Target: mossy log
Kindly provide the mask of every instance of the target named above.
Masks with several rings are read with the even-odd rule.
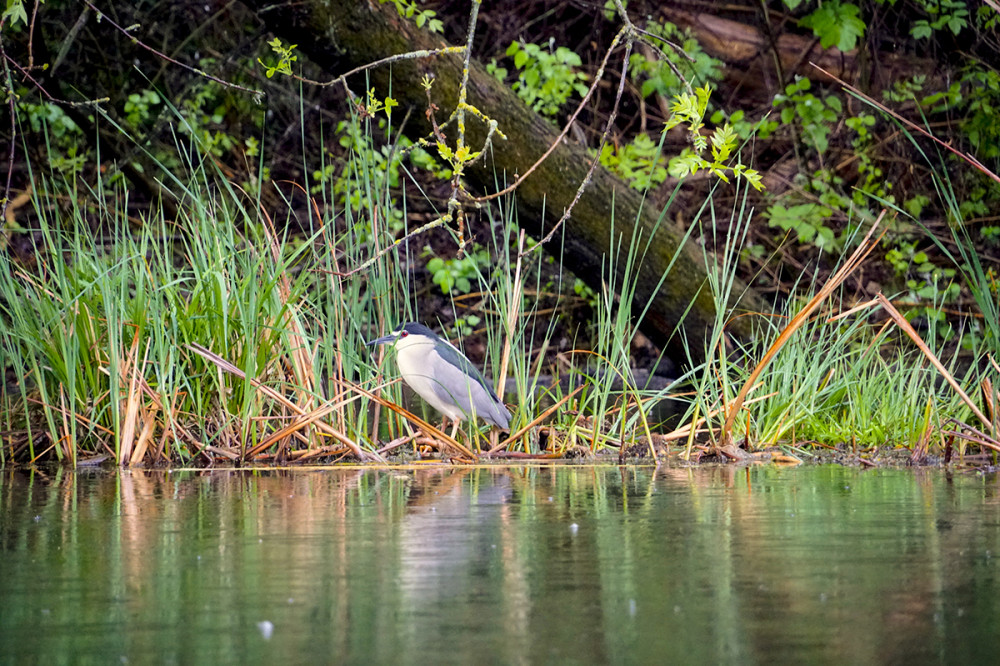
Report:
[[[636,231],[646,240],[656,227],[653,241],[638,272],[635,294],[636,308],[650,307],[639,328],[655,343],[667,348],[668,355],[679,361],[685,360],[683,342],[675,330],[681,319],[695,361],[703,353],[701,341],[716,318],[700,250],[691,243],[682,245],[683,233],[670,223],[656,224],[659,212],[643,206],[643,197],[605,169],[598,166],[587,189],[571,213],[563,242],[560,232],[551,243],[561,248],[564,266],[599,291],[603,257],[612,252],[611,221],[614,216],[614,231],[623,237],[625,246]],[[311,0],[275,3],[270,0],[244,0],[276,35],[293,44],[333,76],[393,55],[448,46],[442,40],[398,15],[392,3],[348,0],[332,1]],[[492,190],[496,175],[524,173],[556,139],[558,130],[524,104],[511,90],[487,73],[482,64],[474,61],[469,74],[468,102],[496,121],[508,139],[493,138],[491,161],[482,161],[466,173],[469,183],[485,192]],[[414,109],[405,131],[414,136],[429,136],[431,129],[426,113],[428,99],[420,81],[428,74],[435,78],[431,95],[441,121],[456,107],[465,56],[452,54],[397,61],[390,66],[375,67],[349,81],[353,90],[364,91],[366,75],[379,96],[391,95],[403,109]],[[592,161],[583,146],[563,141],[540,167],[517,189],[518,223],[537,239],[551,230],[573,198]],[[479,120],[467,115],[467,141],[474,151],[483,145],[488,129]],[[744,337],[748,331],[746,318],[737,318],[726,331]],[[752,291],[745,294],[741,306],[757,310],[760,303]],[[677,258],[665,283],[656,288],[676,253]],[[744,294],[743,285],[736,285],[732,293]],[[624,257],[614,265],[624,272]]]

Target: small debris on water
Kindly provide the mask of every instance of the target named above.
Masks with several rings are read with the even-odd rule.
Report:
[[[269,640],[273,633],[274,626],[272,622],[264,620],[256,624],[262,636],[265,640]]]
[[[569,527],[570,531],[572,535],[576,535],[578,531],[579,527],[577,523],[572,523]]]

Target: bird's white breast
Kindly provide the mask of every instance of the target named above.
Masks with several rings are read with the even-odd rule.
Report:
[[[459,420],[465,418],[463,411],[455,405],[441,400],[439,396],[438,380],[432,378],[431,369],[434,365],[442,369],[448,364],[434,351],[434,341],[409,337],[399,338],[396,344],[397,363],[401,376],[408,385],[430,405],[449,418]]]

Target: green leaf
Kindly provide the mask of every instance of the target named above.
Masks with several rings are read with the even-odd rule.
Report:
[[[19,21],[27,26],[27,17],[24,5],[23,0],[7,0],[7,7],[2,16],[3,19],[11,18],[11,26],[16,25]]]
[[[438,141],[436,144],[439,155],[444,159],[448,161],[452,161],[454,157],[453,151],[447,145],[442,142]]]
[[[931,27],[926,20],[918,20],[911,26],[910,35],[916,39],[923,39],[930,38],[933,32]]]
[[[761,174],[755,170],[751,169],[745,169],[742,173],[742,175],[751,186],[758,191],[763,191],[764,187]]]
[[[855,48],[858,39],[864,36],[866,25],[859,15],[860,9],[856,5],[849,3],[842,3],[838,0],[826,0],[823,4],[810,14],[802,18],[799,24],[805,27],[812,28],[815,35],[820,38],[822,48],[828,48],[835,46],[842,51],[847,51]]]

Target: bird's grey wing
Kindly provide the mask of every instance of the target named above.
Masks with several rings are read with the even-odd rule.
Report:
[[[492,387],[484,378],[476,366],[456,348],[449,344],[442,345],[444,346],[439,345],[435,350],[442,358],[450,364],[459,368],[481,386],[495,402],[499,402],[499,398],[496,395]]]
[[[443,349],[439,346],[431,352],[441,357],[441,361],[435,364],[435,379],[432,383],[432,389],[443,402],[456,404],[470,418],[473,412],[472,405],[476,404],[476,415],[489,423],[506,428],[510,415],[499,399],[472,364],[457,351],[450,348]]]

